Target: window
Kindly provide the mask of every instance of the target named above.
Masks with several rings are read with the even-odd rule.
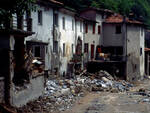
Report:
[[[38,24],[41,25],[42,25],[42,11],[40,9],[38,12]]]
[[[86,22],[85,27],[85,33],[88,33],[88,24]]]
[[[64,30],[65,28],[65,17],[62,18],[62,24]]]
[[[53,50],[53,52],[58,53],[58,41],[54,41]]]
[[[82,22],[80,20],[80,32],[82,32]]]
[[[74,20],[72,18],[72,31],[74,31]]]
[[[142,37],[144,33],[144,29],[142,28],[141,28],[141,35]]]
[[[74,45],[72,43],[72,55],[74,52]]]
[[[93,34],[95,34],[95,22],[93,25]]]
[[[41,50],[40,46],[35,46],[34,49],[34,57],[41,57],[40,50],[41,52]]]
[[[121,32],[121,25],[117,25],[116,28],[116,34],[120,34]]]
[[[142,54],[142,48],[140,48],[140,57]]]
[[[58,26],[58,14],[56,12],[54,15],[54,25]]]
[[[84,52],[87,53],[88,53],[88,48],[89,50],[88,45],[88,43],[85,43],[84,46]]]
[[[101,34],[101,27],[102,26],[98,25],[98,34]]]
[[[65,56],[65,43],[63,43],[63,56]]]

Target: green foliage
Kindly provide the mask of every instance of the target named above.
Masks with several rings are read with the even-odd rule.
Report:
[[[26,11],[33,10],[34,8],[34,3],[37,1],[35,0],[0,0],[0,18],[1,16],[0,21],[0,26],[3,24],[4,25],[10,22],[11,19],[13,14],[18,13],[16,14],[21,15]],[[7,27],[7,26],[8,25],[4,26]]]
[[[104,9],[109,9],[113,11],[121,14],[125,16],[130,16],[128,15],[132,14],[132,17],[138,20],[142,21],[149,26],[150,26],[150,0],[58,0],[65,3],[64,4],[69,6],[77,10],[80,10],[86,7],[90,7],[88,6]]]

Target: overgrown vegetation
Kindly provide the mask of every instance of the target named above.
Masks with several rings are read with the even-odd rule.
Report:
[[[37,1],[35,0],[0,0],[0,25],[4,25],[7,29],[9,27],[9,23],[12,17],[12,14],[16,14],[15,13],[19,15],[22,15],[25,11],[34,9],[34,3]]]
[[[136,19],[141,21],[145,23],[150,29],[150,0],[58,0],[62,2],[67,6],[69,6],[77,10],[78,10],[88,7],[93,7],[105,9],[109,9],[113,11],[121,14],[126,16],[130,16],[131,18],[131,15],[133,19]]]

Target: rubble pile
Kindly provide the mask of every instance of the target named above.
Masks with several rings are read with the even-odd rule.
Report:
[[[108,73],[104,71],[101,71],[95,74],[87,73],[87,72],[82,74],[81,76],[76,76],[76,78],[74,79],[61,79],[47,80],[45,89],[44,96],[38,99],[37,101],[31,102],[26,106],[22,108],[21,109],[20,113],[23,111],[24,112],[29,112],[34,111],[34,112],[38,111],[49,112],[63,111],[68,109],[72,106],[74,102],[84,96],[85,96],[86,92],[89,91],[107,91],[115,93],[119,92],[128,91],[132,85],[127,82],[123,80],[116,80]]]

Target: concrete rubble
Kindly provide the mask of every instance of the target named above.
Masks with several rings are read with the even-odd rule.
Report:
[[[50,113],[51,112],[57,111],[57,112],[66,110],[71,108],[74,103],[82,97],[86,95],[86,92],[97,91],[106,91],[114,93],[122,92],[127,91],[132,87],[133,87],[133,85],[123,80],[115,80],[113,76],[108,73],[104,71],[99,71],[98,73],[92,74],[87,72],[82,74],[81,76],[76,75],[76,78],[72,79],[61,79],[59,78],[55,79],[47,80],[45,90],[43,97],[41,97],[37,100],[29,103],[25,106],[19,109],[18,111],[19,113],[24,112],[36,112],[36,113],[41,111]]]

